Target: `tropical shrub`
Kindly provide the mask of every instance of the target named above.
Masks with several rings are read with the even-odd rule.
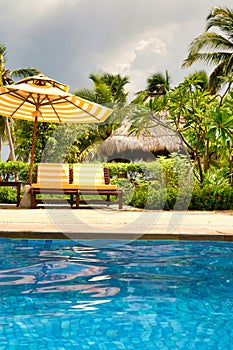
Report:
[[[148,183],[144,181],[140,181],[135,185],[131,201],[128,203],[131,205],[138,208],[145,208],[146,205],[148,200]]]
[[[193,189],[191,202],[189,208],[191,210],[206,210],[210,211],[215,210],[233,210],[233,189],[229,184],[221,185],[207,184],[203,186],[195,185]]]
[[[0,188],[0,203],[16,203],[16,190],[12,188],[8,187],[2,187],[4,188]]]
[[[172,155],[171,158],[159,157],[156,161],[148,163],[144,162],[140,163],[106,163],[110,170],[111,180],[111,184],[116,184],[118,188],[124,190],[124,204],[139,208],[144,208],[150,210],[218,210],[233,210],[233,189],[229,182],[229,169],[212,169],[207,172],[204,180],[201,184],[196,181],[194,185],[192,184],[189,165],[186,158]],[[17,161],[10,161],[8,162],[0,162],[0,175],[4,181],[15,180],[15,175],[23,184],[28,182],[29,175],[29,164]],[[11,203],[16,202],[16,188],[0,188],[0,202]]]
[[[13,161],[3,162],[4,161],[0,162],[0,177],[1,177],[3,181],[14,181],[17,179],[23,182],[23,183],[27,183],[29,176],[29,164],[21,161]]]
[[[130,181],[124,178],[115,178],[111,180],[111,184],[116,185],[117,185],[117,188],[123,190],[124,192],[123,201],[126,205],[127,204],[131,203],[131,199],[134,191],[133,188],[133,187]]]

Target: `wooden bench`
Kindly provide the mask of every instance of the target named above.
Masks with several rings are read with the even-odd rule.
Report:
[[[73,196],[76,196],[76,207],[78,207],[79,201],[78,187],[70,183],[71,181],[69,164],[51,163],[38,163],[36,170],[36,183],[31,184],[31,208],[35,208],[37,204],[49,202],[49,200],[45,199],[37,199],[37,195],[42,194],[62,194],[70,196],[70,205],[73,206]]]
[[[106,167],[103,168],[101,164],[93,164],[79,163],[75,163],[72,167],[72,183],[76,186],[78,186],[78,194],[76,202],[76,206],[79,207],[80,202],[88,202],[88,200],[83,196],[87,195],[91,195],[106,196],[106,200],[105,202],[108,206],[110,203],[110,196],[117,196],[119,200],[119,209],[123,209],[123,191],[117,189],[116,185],[111,185],[110,182],[109,169]],[[103,203],[104,199],[97,200],[91,200],[91,202],[98,203]],[[84,200],[81,201],[80,196],[84,197]]]

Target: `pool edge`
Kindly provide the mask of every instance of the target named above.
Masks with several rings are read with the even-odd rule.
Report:
[[[0,238],[31,239],[43,239],[76,240],[180,240],[211,241],[224,241],[233,242],[233,234],[222,234],[218,233],[214,234],[206,233],[208,234],[198,233],[147,233],[139,235],[138,233],[111,233],[81,232],[75,234],[73,233],[68,233],[50,232],[22,231],[18,232],[6,231],[2,231],[0,234]]]

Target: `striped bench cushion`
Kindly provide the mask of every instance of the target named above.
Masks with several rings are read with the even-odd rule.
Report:
[[[73,186],[69,184],[70,175],[69,177],[69,164],[53,163],[39,163],[37,166],[37,176],[36,183],[31,185],[33,186],[31,187],[39,187],[56,188],[54,187],[60,188],[65,186],[70,187],[68,186],[72,187]]]
[[[95,189],[96,190],[116,190],[116,186],[115,185],[105,184],[104,172],[103,168],[101,164],[90,164],[80,163],[76,163],[74,164],[73,165],[73,184],[78,185],[78,187],[82,190],[86,189],[87,190]]]

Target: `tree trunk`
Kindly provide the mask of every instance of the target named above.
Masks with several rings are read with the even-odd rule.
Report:
[[[6,128],[7,132],[8,139],[10,150],[10,159],[14,161],[15,159],[15,154],[13,142],[11,132],[9,121],[9,118],[7,117],[5,117]]]
[[[196,158],[198,165],[200,179],[200,183],[202,183],[204,178],[203,177],[203,171],[201,161],[200,156],[197,152],[196,154]]]
[[[233,185],[233,158],[232,149],[232,145],[230,139],[229,141],[228,139],[227,144],[229,151],[229,160],[230,176],[230,183],[232,187]]]

